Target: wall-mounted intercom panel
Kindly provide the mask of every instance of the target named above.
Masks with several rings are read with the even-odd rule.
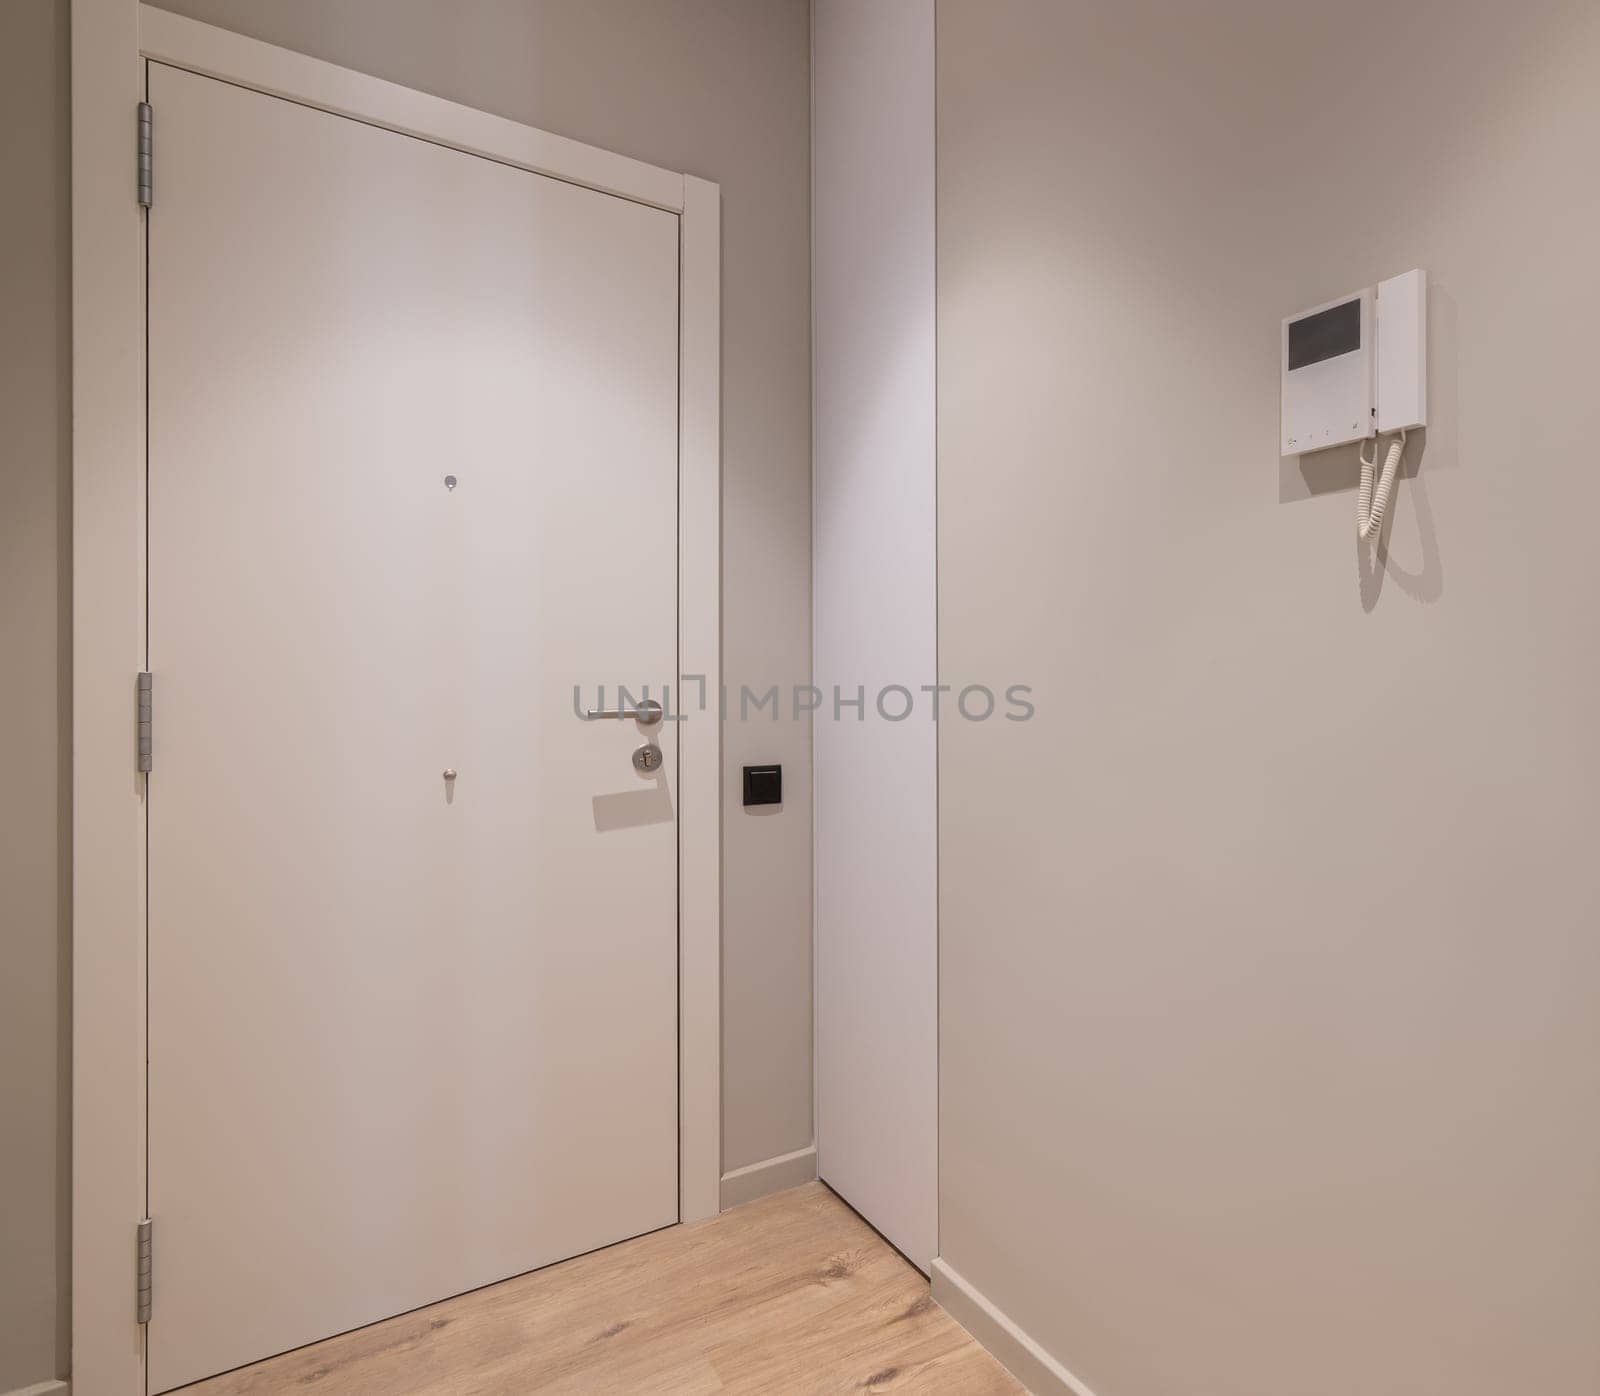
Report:
[[[1282,323],[1282,455],[1294,455],[1368,438],[1380,433],[1404,431],[1426,424],[1426,274],[1420,268],[1288,317]]]
[[[1370,287],[1286,318],[1282,324],[1282,455],[1290,455],[1322,449],[1371,436],[1375,428],[1373,409],[1374,387],[1373,348],[1375,293]]]

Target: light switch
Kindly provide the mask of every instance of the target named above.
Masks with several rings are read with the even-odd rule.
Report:
[[[777,805],[782,803],[782,776],[781,765],[743,766],[743,806]]]

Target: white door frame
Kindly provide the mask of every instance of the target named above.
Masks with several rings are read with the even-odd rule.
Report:
[[[515,166],[656,206],[680,216],[679,649],[682,672],[679,811],[680,1221],[716,1213],[720,1187],[720,188],[129,0],[72,0],[73,362],[73,1007],[72,1386],[86,1396],[145,1392],[144,1330],[135,1321],[136,1227],[146,1207],[146,790],[135,760],[135,682],[146,655],[144,221],[136,196],[136,106],[145,96],[146,61],[156,60]],[[160,112],[155,124],[154,197],[160,199]],[[158,1260],[153,1304],[161,1304]]]

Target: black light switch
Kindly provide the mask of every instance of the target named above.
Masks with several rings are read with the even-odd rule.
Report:
[[[782,784],[781,765],[743,766],[743,805],[748,806],[782,804]]]

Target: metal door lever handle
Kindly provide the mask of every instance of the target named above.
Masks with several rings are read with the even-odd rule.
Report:
[[[663,712],[661,704],[647,698],[633,710],[619,708],[614,710],[596,709],[587,710],[584,720],[635,720],[644,726],[653,725],[661,720]]]

